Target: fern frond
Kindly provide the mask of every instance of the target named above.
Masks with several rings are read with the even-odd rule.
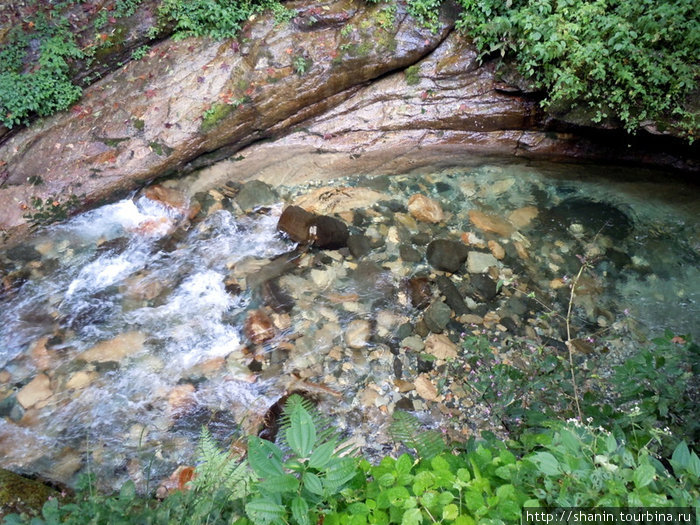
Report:
[[[249,488],[254,478],[246,460],[231,455],[220,448],[207,428],[203,428],[197,451],[197,464],[195,470],[196,475],[191,484],[192,488],[198,492],[211,493],[223,489],[228,493],[228,500],[243,498],[249,494]]]
[[[416,417],[404,411],[395,411],[393,415],[393,420],[389,428],[389,432],[392,438],[409,448],[415,449],[419,457],[426,459],[431,459],[445,450],[445,444],[443,438],[438,432],[431,430],[427,431],[421,428],[420,423]]]

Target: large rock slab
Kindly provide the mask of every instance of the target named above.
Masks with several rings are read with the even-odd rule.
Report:
[[[0,233],[11,236],[29,224],[36,199],[56,199],[62,207],[74,195],[86,206],[139,186],[153,178],[178,171],[189,162],[204,155],[203,163],[211,162],[213,151],[225,156],[261,138],[274,136],[348,98],[356,86],[414,63],[436,48],[451,29],[445,21],[433,32],[420,27],[399,4],[392,28],[384,29],[378,13],[382,7],[349,0],[337,0],[307,14],[302,13],[287,28],[277,25],[272,15],[259,17],[244,28],[240,41],[200,39],[168,40],[154,46],[146,58],[130,63],[87,89],[80,104],[12,136],[0,146]]]

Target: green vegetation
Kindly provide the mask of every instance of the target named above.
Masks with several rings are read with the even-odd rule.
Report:
[[[65,220],[80,204],[80,199],[75,195],[71,194],[68,198],[63,200],[59,196],[49,197],[44,200],[37,197],[32,197],[31,200],[32,211],[28,212],[23,215],[33,227],[49,224],[59,221]],[[29,182],[34,186],[42,183],[35,180],[35,182]]]
[[[457,22],[457,27],[472,37],[483,56],[495,53],[514,57],[522,74],[548,93],[543,106],[555,109],[567,109],[572,106],[587,109],[596,123],[611,118],[621,120],[628,131],[634,131],[647,120],[672,121],[682,129],[691,142],[697,132],[697,116],[688,112],[684,106],[695,89],[700,71],[700,21],[697,16],[697,3],[693,0],[598,0],[592,1],[568,0],[458,0],[463,10]]]
[[[302,76],[307,72],[311,65],[311,61],[303,56],[299,55],[294,58],[292,64],[294,70],[297,75]]]
[[[93,480],[85,476],[72,503],[49,500],[31,524],[193,523],[235,523],[239,525],[291,524],[296,525],[429,524],[519,523],[523,507],[687,507],[700,505],[700,459],[687,443],[697,438],[700,348],[687,337],[667,335],[654,341],[653,346],[614,368],[610,381],[601,388],[591,385],[582,403],[587,421],[563,418],[572,411],[566,358],[542,358],[533,377],[508,364],[496,362],[485,338],[467,338],[464,344],[468,359],[481,370],[469,379],[498,418],[521,416],[524,422],[504,440],[488,433],[463,443],[446,443],[440,431],[424,429],[413,415],[397,410],[388,432],[407,451],[396,458],[388,456],[373,465],[344,443],[329,419],[320,414],[308,400],[293,394],[285,404],[276,443],[250,436],[246,459],[222,451],[205,428],[198,447],[195,474],[161,502],[137,493],[134,483],[129,480],[117,494],[107,496],[92,491]],[[522,387],[540,391],[540,383],[529,383],[538,375],[549,391],[539,397],[519,398]],[[7,516],[4,524],[28,523],[31,518],[27,514]],[[548,404],[557,394],[564,402]],[[565,385],[565,392],[557,392],[555,384]],[[539,413],[529,418],[527,412]]]
[[[241,0],[234,2],[223,0],[163,0],[159,10],[160,16],[174,21],[176,25],[176,38],[183,38],[189,36],[207,36],[218,39],[235,37],[242,26],[250,17],[266,10],[271,9],[278,21],[288,20],[294,11],[288,10],[280,4],[278,0]]]
[[[47,116],[66,108],[79,99],[82,92],[80,88],[72,83],[69,63],[71,59],[83,57],[83,53],[78,46],[66,19],[53,20],[40,13],[27,26],[28,30],[22,25],[13,27],[8,37],[8,43],[0,51],[0,123],[10,128],[24,122],[30,115]],[[33,67],[28,68],[25,62],[35,41],[40,43],[33,59]]]

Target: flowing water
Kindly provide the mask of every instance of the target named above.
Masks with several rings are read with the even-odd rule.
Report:
[[[441,366],[461,351],[463,338],[475,332],[493,341],[495,351],[506,353],[509,342],[518,337],[540,347],[564,340],[563,325],[553,313],[566,311],[572,280],[584,264],[574,309],[574,329],[595,353],[604,344],[611,360],[624,358],[647,337],[663,330],[696,335],[700,295],[700,235],[697,218],[700,205],[692,186],[661,181],[660,175],[606,168],[492,163],[477,167],[453,168],[435,173],[355,178],[333,181],[338,200],[364,187],[373,190],[339,214],[365,248],[303,251],[275,229],[283,206],[315,191],[321,184],[275,189],[274,200],[245,214],[238,205],[236,183],[193,196],[202,211],[190,221],[186,210],[138,195],[40,230],[27,242],[0,255],[0,417],[0,466],[71,483],[79,473],[91,469],[106,486],[117,486],[129,476],[142,484],[165,477],[177,466],[190,462],[201,426],[206,424],[224,443],[257,428],[266,411],[288,390],[310,391],[346,431],[355,433],[355,443],[373,453],[392,447],[385,428],[395,408],[414,409],[427,422],[463,436],[498,427],[476,398],[455,388],[454,368]],[[467,313],[417,305],[408,282],[423,283],[428,302],[442,302],[437,273],[426,257],[426,244],[439,237],[467,244],[471,252],[487,255],[484,268],[464,267],[448,277],[460,294]],[[440,203],[445,215],[439,224],[418,220],[406,209],[411,195],[423,194]]]

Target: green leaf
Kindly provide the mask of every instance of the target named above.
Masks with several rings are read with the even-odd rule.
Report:
[[[293,517],[299,525],[310,525],[309,512],[309,508],[307,502],[302,497],[298,496],[292,500],[291,507]]]
[[[263,498],[258,498],[253,500],[252,500],[245,505],[245,510],[249,517],[254,523],[263,525],[283,518],[286,514],[285,508],[281,505],[271,500]]]
[[[686,468],[689,472],[697,477],[700,477],[700,460],[694,450],[691,454],[690,459]]]
[[[316,431],[313,419],[307,411],[300,405],[294,408],[290,418],[291,425],[287,430],[286,434],[287,442],[300,459],[308,456],[316,442]]]
[[[538,467],[543,474],[554,476],[558,475],[562,472],[558,461],[551,453],[545,452],[539,452],[530,457],[530,458]]]
[[[282,453],[280,449],[274,444],[268,441],[253,436],[249,439],[248,450],[248,460],[250,465],[258,476],[262,478],[279,475],[284,473],[281,459]]]
[[[413,465],[413,458],[408,454],[403,454],[397,459],[395,467],[397,473],[402,474],[406,474],[411,472]]]
[[[332,455],[336,444],[335,441],[330,441],[315,448],[311,454],[308,466],[311,468],[320,469],[326,466]]]
[[[294,476],[290,474],[279,474],[269,477],[260,483],[260,487],[271,493],[297,492],[299,484],[299,480]]]
[[[305,472],[302,477],[302,481],[305,488],[310,492],[317,495],[324,495],[322,483],[320,479],[316,474],[309,472]]]
[[[422,522],[422,517],[421,512],[418,508],[413,508],[408,510],[404,513],[401,521],[401,525],[420,525]]]
[[[135,485],[133,481],[130,480],[122,485],[120,492],[119,498],[121,501],[130,502],[134,500],[136,493]]]
[[[647,464],[643,464],[637,468],[634,472],[633,476],[633,480],[636,488],[639,489],[646,486],[654,480],[655,474],[655,470],[652,466]]]
[[[690,459],[690,452],[688,447],[685,441],[681,441],[677,446],[674,451],[672,455],[671,461],[677,465],[683,467],[687,467],[689,463]]]
[[[459,513],[459,510],[456,504],[448,504],[443,508],[442,515],[442,520],[452,520],[456,519]]]

